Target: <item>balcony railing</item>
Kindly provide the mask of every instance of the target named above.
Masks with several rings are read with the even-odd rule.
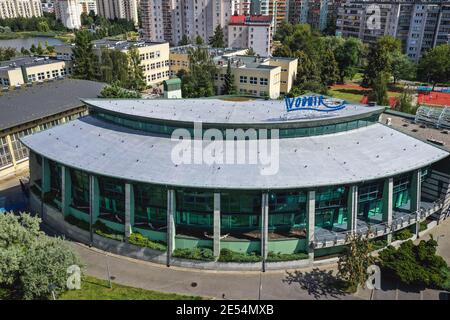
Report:
[[[354,232],[358,234],[366,235],[370,238],[379,237],[407,227],[419,221],[421,221],[428,217],[442,208],[444,203],[445,198],[440,198],[425,208],[420,208],[418,211],[410,213],[398,213],[400,216],[394,218],[390,224],[387,222],[383,222],[376,224],[359,226],[354,230],[350,230],[338,232],[333,231],[323,232],[315,234],[314,245],[316,249],[343,245],[347,243],[350,235]]]

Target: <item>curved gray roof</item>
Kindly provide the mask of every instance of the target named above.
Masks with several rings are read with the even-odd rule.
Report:
[[[279,140],[279,172],[274,175],[261,175],[261,165],[195,164],[183,164],[176,166],[171,160],[171,153],[175,145],[179,143],[168,138],[151,135],[110,124],[89,116],[22,138],[24,144],[39,154],[68,166],[77,168],[93,173],[136,181],[175,186],[223,189],[276,189],[303,188],[353,183],[395,175],[425,166],[449,155],[447,152],[383,125],[376,124],[354,130],[334,134]]]
[[[185,123],[200,122],[204,125],[213,124],[220,126],[229,125],[260,125],[266,127],[275,124],[283,126],[291,126],[292,124],[326,122],[331,120],[340,121],[345,118],[358,117],[365,117],[373,113],[381,113],[385,107],[370,107],[359,104],[349,104],[343,109],[333,112],[297,111],[286,113],[285,100],[266,100],[258,99],[247,101],[230,101],[217,99],[89,99],[83,99],[85,103],[95,109],[142,118],[161,120],[168,122],[181,122]]]

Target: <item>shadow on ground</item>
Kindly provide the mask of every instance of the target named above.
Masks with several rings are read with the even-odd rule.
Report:
[[[313,296],[315,299],[330,298],[338,298],[341,296],[347,295],[347,293],[341,289],[342,285],[341,281],[334,276],[332,271],[321,270],[315,267],[312,271],[307,272],[295,271],[291,272],[287,271],[286,276],[282,281],[289,284],[298,284],[303,290],[307,290],[309,295]]]

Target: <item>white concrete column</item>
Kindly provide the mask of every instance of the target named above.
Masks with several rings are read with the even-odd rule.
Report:
[[[315,212],[316,192],[312,190],[308,191],[306,207],[306,224],[307,238],[306,236],[307,242],[307,248],[310,261],[312,263],[314,259],[314,248],[315,226]]]
[[[170,266],[170,262],[171,256],[175,248],[175,207],[176,203],[175,202],[175,190],[171,189],[170,188],[167,192],[167,266]]]
[[[268,193],[262,193],[261,208],[262,208],[261,223],[261,255],[263,259],[263,260],[267,259],[268,251],[268,222],[269,218],[268,215],[269,211],[268,202]]]
[[[66,216],[69,214],[71,201],[71,186],[70,169],[65,166],[61,165],[61,175],[62,179],[61,188],[61,210],[63,215]]]
[[[421,189],[421,169],[420,169],[413,171],[413,175],[411,183],[411,205],[410,209],[412,213],[416,213],[416,234],[417,238],[419,236],[420,228],[420,211]]]
[[[357,185],[353,185],[349,187],[348,200],[348,207],[347,226],[347,230],[352,232],[352,234],[356,233],[357,222],[358,200],[358,187]]]
[[[393,205],[393,180],[394,180],[391,176],[391,178],[386,179],[384,183],[383,194],[383,215],[382,217],[384,222],[388,225],[390,229],[387,238],[388,245],[392,242],[392,235]]]
[[[133,198],[132,194],[133,190],[133,186],[131,184],[127,183],[125,185],[125,238],[128,239],[132,232],[131,216],[135,214],[132,211],[132,202]]]
[[[214,255],[217,259],[219,257],[221,248],[220,247],[221,225],[221,208],[220,193],[214,193],[214,203],[213,208],[214,206],[213,229],[214,227],[213,236],[213,249]]]

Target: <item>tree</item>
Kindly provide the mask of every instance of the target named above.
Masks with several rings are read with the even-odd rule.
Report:
[[[129,59],[129,77],[127,87],[129,89],[140,91],[144,90],[146,88],[146,84],[144,80],[144,71],[141,62],[139,52],[137,48],[133,46],[129,49],[128,53]]]
[[[251,56],[255,56],[256,54],[256,53],[253,48],[248,48],[246,51],[246,55]]]
[[[371,101],[375,101],[379,105],[383,105],[385,106],[389,104],[389,101],[387,93],[388,76],[386,73],[382,72],[378,74],[377,74],[375,79],[373,80],[372,85],[372,90],[370,94],[369,95],[369,100]]]
[[[11,59],[15,57],[17,53],[15,48],[9,47],[4,47],[6,48],[0,47],[0,61],[6,61]]]
[[[37,30],[41,32],[46,32],[50,31],[50,28],[47,22],[45,21],[40,21],[37,26]]]
[[[46,52],[45,51],[43,47],[41,42],[39,42],[37,47],[36,50],[36,54],[41,55],[42,55]]]
[[[368,58],[367,66],[365,70],[363,82],[362,82],[364,86],[368,87],[372,86],[373,81],[377,78],[378,74],[383,73],[389,78],[392,74],[392,67],[394,56],[400,53],[401,49],[401,45],[400,40],[394,38],[390,36],[383,36],[378,39],[376,43],[369,48]]]
[[[366,235],[359,234],[357,235],[350,235],[348,239],[349,243],[345,249],[345,253],[339,257],[338,264],[338,277],[346,282],[349,290],[355,292],[359,286],[363,286],[368,278],[367,268],[374,263],[374,259],[370,253],[371,251],[371,246]]]
[[[30,48],[30,52],[32,53],[36,53],[36,47],[34,43],[33,43]]]
[[[437,46],[428,52],[420,59],[418,67],[418,75],[421,80],[428,82],[433,84],[433,90],[437,83],[445,83],[450,81],[450,44],[444,44]]]
[[[335,58],[339,69],[339,81],[344,84],[345,78],[353,78],[356,73],[361,62],[361,56],[363,52],[363,45],[361,41],[356,38],[351,37],[344,40],[345,39],[340,38],[336,38],[339,42],[334,51]]]
[[[217,25],[214,31],[214,35],[209,39],[209,43],[212,47],[217,48],[221,48],[225,47],[225,45],[223,29],[220,24],[218,25]]]
[[[332,50],[329,48],[323,48],[321,55],[322,62],[320,65],[320,73],[321,83],[327,86],[333,85],[339,78],[339,68]]]
[[[232,74],[231,67],[231,62],[232,61],[228,60],[227,70],[225,76],[224,75],[224,80],[223,93],[229,95],[235,94],[236,92],[236,87],[234,83],[234,75]]]
[[[402,93],[398,99],[397,100],[395,105],[395,109],[401,112],[409,113],[414,115],[417,108],[413,106],[412,101],[413,103],[413,91],[410,89],[404,89]]]
[[[188,36],[185,34],[183,34],[182,38],[178,44],[180,46],[182,46],[190,44],[190,40]]]
[[[97,75],[98,61],[97,56],[94,54],[92,40],[88,31],[82,30],[75,33],[75,45],[73,49],[74,63],[73,72],[73,76],[77,78],[88,80],[95,80]]]
[[[189,48],[188,52],[189,56],[189,71],[185,71],[183,68],[177,75],[182,81],[182,91],[183,97],[206,97],[214,94],[214,75],[217,71],[216,67],[206,48],[198,47],[200,48]]]
[[[6,290],[8,299],[50,299],[51,293],[50,283],[56,296],[66,290],[67,268],[72,265],[80,265],[80,260],[77,254],[60,238],[50,238],[40,231],[40,219],[24,213],[17,215],[7,213],[0,216],[0,287]]]
[[[20,51],[22,55],[29,55],[30,53],[30,51],[23,47],[22,46]]]
[[[406,80],[414,80],[416,76],[416,65],[405,55],[398,52],[393,55],[392,68],[392,74],[395,84],[399,79]]]
[[[203,38],[199,35],[198,34],[195,40],[196,45],[203,45],[204,43],[204,42]]]
[[[115,81],[110,85],[108,85],[103,88],[100,94],[102,98],[125,98],[134,99],[141,98],[141,94],[139,92],[128,90],[124,88],[121,87],[119,81]]]
[[[448,286],[450,278],[449,269],[444,259],[436,254],[437,243],[432,237],[427,241],[422,240],[417,246],[410,240],[403,242],[397,250],[391,246],[380,252],[378,261],[383,271],[393,276],[405,284],[414,284],[423,286],[449,290]]]

